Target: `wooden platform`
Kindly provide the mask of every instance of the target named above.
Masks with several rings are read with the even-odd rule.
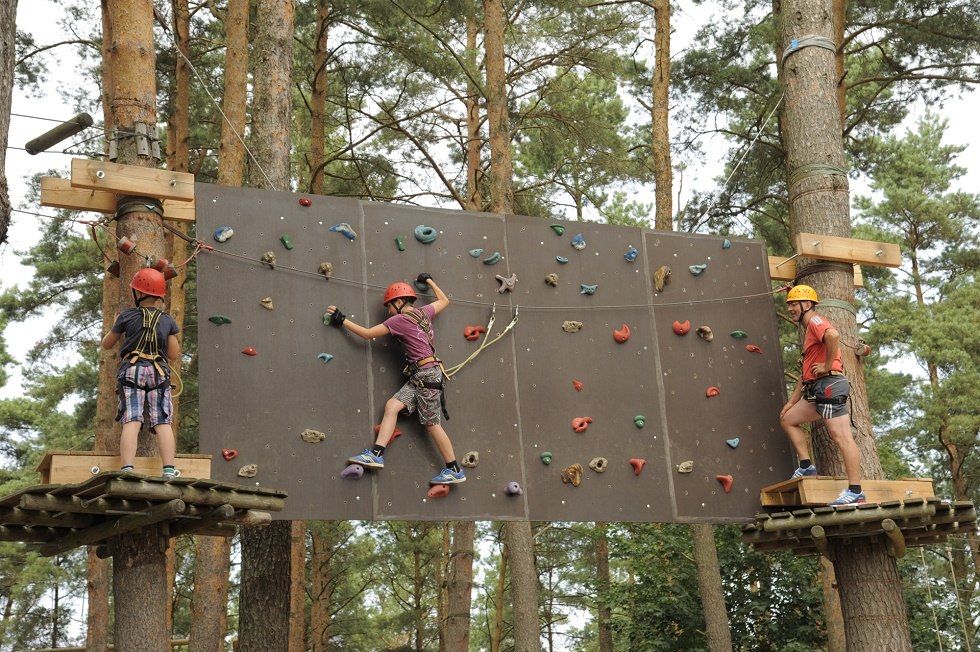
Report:
[[[71,484],[83,482],[102,472],[120,470],[121,464],[119,456],[102,452],[86,451],[48,451],[36,469],[41,475],[40,484]],[[198,454],[176,454],[176,466],[180,476],[201,479],[210,479],[211,456]],[[162,461],[157,457],[136,457],[134,464],[135,473],[148,476],[161,475]]]
[[[789,480],[765,487],[760,491],[760,499],[763,507],[812,506],[825,506],[836,499],[842,490],[848,487],[847,479],[824,476],[811,476],[792,480]],[[899,500],[920,499],[929,499],[935,496],[931,478],[911,478],[898,480],[863,480],[861,485],[868,503],[882,503]]]
[[[47,484],[30,487],[0,499],[0,541],[17,541],[38,544],[41,554],[47,556],[58,554],[82,545],[100,545],[100,555],[111,555],[111,539],[117,535],[153,524],[161,524],[164,538],[190,533],[224,536],[232,536],[240,525],[265,525],[272,521],[270,511],[282,511],[287,493],[281,490],[256,486],[244,486],[184,476],[165,482],[161,477],[110,471],[92,476],[84,482],[73,484]]]

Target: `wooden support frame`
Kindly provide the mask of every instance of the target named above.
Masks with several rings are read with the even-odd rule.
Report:
[[[49,451],[40,462],[36,470],[41,474],[40,484],[73,484],[86,481],[101,472],[118,470],[122,464],[118,455],[95,451]],[[207,479],[211,478],[211,456],[198,454],[177,454],[176,463],[181,477]],[[161,475],[162,461],[157,457],[137,457],[134,461],[134,472],[146,476]]]
[[[810,476],[781,482],[761,489],[760,494],[761,504],[765,507],[810,506],[826,506],[836,498],[840,491],[847,487],[847,479],[822,476],[814,477]],[[926,499],[935,497],[931,478],[909,478],[896,480],[866,480],[862,482],[862,488],[869,503],[884,503],[890,501],[916,499]]]
[[[901,251],[899,245],[891,243],[885,243],[807,233],[798,233],[793,240],[794,250],[800,255],[810,258],[851,263],[857,263],[875,266],[897,267],[901,265]]]
[[[85,159],[75,159],[71,161],[71,187],[106,191],[118,194],[152,197],[162,200],[192,201],[194,197],[194,175],[189,173]]]
[[[43,176],[41,180],[41,205],[49,207],[96,212],[104,214],[115,214],[118,196],[114,192],[73,187],[70,180],[54,177]],[[163,199],[163,219],[172,221],[193,223],[196,219],[196,200],[183,201],[172,199]]]
[[[768,256],[769,273],[772,280],[779,281],[792,281],[796,279],[796,274],[797,264],[795,258],[786,258],[775,256]],[[860,265],[854,263],[854,288],[864,288],[863,275]]]

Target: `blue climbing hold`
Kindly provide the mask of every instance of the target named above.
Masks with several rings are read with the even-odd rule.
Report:
[[[578,233],[572,238],[571,243],[572,247],[579,251],[583,250],[586,246],[586,243],[582,234]]]
[[[428,244],[436,240],[438,233],[435,228],[423,225],[418,225],[414,231],[415,238],[420,242],[424,244]]]
[[[474,258],[478,258],[479,257],[484,253],[484,249],[480,248],[474,248],[469,251],[469,255]]]
[[[707,269],[708,265],[706,264],[697,264],[689,266],[689,270],[692,275],[697,276],[701,274]]]
[[[730,240],[726,238],[722,243],[722,247],[723,249],[727,249],[731,248],[732,244]]]
[[[596,292],[597,288],[597,284],[580,284],[580,294],[587,295],[592,295]]]
[[[349,223],[339,223],[334,225],[329,228],[330,231],[340,233],[350,240],[352,241],[356,239],[357,235]]]
[[[740,442],[740,438],[735,438],[726,440],[726,443],[730,448],[735,449],[737,448]]]
[[[216,229],[213,235],[215,242],[223,243],[230,239],[234,235],[234,231],[232,227],[228,226],[221,226]]]
[[[624,255],[624,259],[628,262],[635,262],[638,256],[638,250],[634,247],[630,247]]]
[[[331,354],[322,352],[317,355],[318,359],[325,363],[329,363],[335,357]]]
[[[557,257],[556,255],[556,261],[560,264],[565,264],[569,262],[569,259],[566,257],[558,255]]]

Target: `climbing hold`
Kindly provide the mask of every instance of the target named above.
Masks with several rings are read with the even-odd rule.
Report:
[[[697,264],[693,265],[690,265],[689,268],[690,273],[695,276],[699,276],[701,274],[707,269],[708,265],[706,264]]]
[[[573,380],[572,383],[573,386],[576,391],[581,391],[583,387],[583,383],[577,380]]]
[[[693,460],[688,460],[680,463],[677,467],[678,473],[689,473],[693,472],[694,464]]]
[[[420,242],[424,244],[428,244],[436,240],[438,236],[438,233],[435,228],[423,225],[418,225],[414,230],[414,237]]]
[[[221,451],[222,456],[226,461],[230,461],[234,459],[238,456],[238,451],[234,449],[229,449],[223,448]]]
[[[117,249],[124,254],[128,255],[132,253],[136,246],[136,242],[126,236],[119,237],[117,244]]]
[[[713,333],[711,328],[707,326],[701,326],[696,329],[697,335],[703,340],[709,342],[713,341]]]
[[[581,483],[583,470],[581,464],[576,463],[562,469],[561,476],[562,482],[566,484],[571,484],[575,487],[578,487]]]
[[[653,279],[655,287],[658,292],[662,292],[666,284],[668,284],[670,280],[671,271],[669,267],[665,265],[662,265],[654,272]]]
[[[635,262],[638,256],[638,250],[634,247],[630,247],[624,255],[624,259],[628,262],[631,263]]]
[[[557,287],[559,283],[559,278],[558,274],[554,273],[549,273],[545,278],[545,283],[552,287]]]
[[[481,256],[484,252],[484,249],[480,248],[470,249],[469,253],[473,258],[477,258]]]
[[[730,240],[726,238],[722,243],[722,247],[723,249],[727,249],[731,248],[732,244]]]
[[[513,291],[518,280],[516,272],[509,277],[504,277],[500,275],[496,275],[496,279],[502,284],[500,286],[497,291],[502,294],[506,292]]]
[[[737,339],[744,339],[748,337],[747,332],[740,330],[735,330],[730,333],[730,337]]]
[[[580,294],[587,295],[592,295],[596,292],[597,288],[597,284],[580,284]]]
[[[317,268],[317,272],[322,275],[328,280],[332,278],[333,267],[332,263],[328,262],[321,262]]]
[[[257,464],[249,464],[241,467],[237,473],[239,477],[249,478],[253,477],[257,474],[258,468]]]
[[[726,440],[726,444],[732,449],[736,449],[740,443],[740,438],[735,438]]]
[[[642,429],[645,425],[645,420],[646,420],[644,415],[636,415],[633,420],[634,424],[638,429]]]
[[[341,234],[349,240],[352,241],[356,239],[357,235],[349,223],[344,222],[333,225],[328,229],[331,231],[336,232]]]
[[[523,495],[523,490],[518,482],[512,481],[507,484],[504,489],[505,494],[512,496],[519,495]]]
[[[582,234],[578,233],[572,238],[571,243],[572,247],[579,251],[584,250],[586,243]]]
[[[745,347],[748,352],[762,354],[763,352],[761,348],[755,345],[750,344]]]
[[[641,458],[630,458],[629,462],[633,469],[634,475],[638,476],[641,472],[646,463],[646,460]]]
[[[234,234],[233,228],[229,226],[219,226],[215,231],[213,235],[214,240],[220,243],[223,243],[230,239]]]
[[[614,336],[614,340],[618,343],[623,343],[629,340],[631,334],[628,325],[624,323],[621,329],[617,330],[614,330],[613,334]]]
[[[541,453],[540,458],[543,464],[550,465],[554,455],[550,452],[546,451]]]
[[[714,386],[710,386],[706,391],[706,396],[710,398],[710,397],[714,397],[720,395],[720,389]]]
[[[242,353],[249,356],[256,356],[257,352],[255,348],[250,346],[243,349]]]
[[[565,332],[571,333],[575,333],[580,331],[583,327],[583,323],[579,321],[571,320],[563,321],[562,328]]]
[[[225,315],[217,314],[209,317],[209,321],[217,325],[229,324],[233,323],[231,319]]]
[[[398,250],[401,251],[405,251],[406,247],[406,239],[404,235],[398,235],[394,237],[394,241]]]
[[[329,363],[335,357],[329,353],[322,352],[317,355],[317,357],[320,361],[324,363]]]
[[[716,479],[721,483],[726,493],[729,493],[732,487],[733,481],[733,476],[729,475],[716,475]]]
[[[273,270],[275,269],[276,259],[275,253],[271,251],[268,251],[261,255],[260,261],[265,264],[271,269]]]
[[[502,258],[501,254],[498,252],[494,252],[493,254],[483,260],[483,264],[490,266],[497,264]]]
[[[303,440],[308,443],[318,443],[324,441],[326,437],[326,433],[312,429],[304,429],[300,435]]]
[[[266,297],[260,300],[260,305],[266,309],[272,311],[274,308],[273,301],[271,297]]]
[[[573,430],[577,433],[582,433],[586,431],[588,427],[593,421],[592,417],[585,416],[587,417],[577,417],[572,420],[571,424]]]
[[[352,463],[345,467],[341,473],[341,478],[346,479],[359,480],[364,474],[365,470],[362,465]]]
[[[684,322],[675,321],[672,327],[674,332],[678,335],[682,336],[689,332],[691,325],[689,320],[685,320]]]
[[[474,341],[478,339],[482,333],[486,333],[486,328],[482,326],[467,326],[464,330],[464,338],[468,341]]]
[[[390,441],[395,441],[393,440],[402,435],[402,430],[401,432],[399,428],[395,428],[392,434]],[[380,431],[380,423],[374,427],[374,431],[375,435],[378,435]]]
[[[460,465],[467,468],[474,468],[478,465],[479,461],[479,453],[476,451],[470,451],[465,454],[460,461]]]
[[[290,238],[287,234],[283,234],[280,238],[280,240],[284,247],[288,250],[293,250],[294,246]]]
[[[565,264],[569,262],[569,258],[565,257],[566,256],[557,255],[556,257],[556,261],[560,264]]]
[[[603,457],[597,457],[590,460],[589,466],[592,470],[598,473],[603,473],[608,467],[608,460]]]
[[[298,202],[301,206],[306,207],[310,207],[312,204],[312,200],[306,197],[299,197]]]
[[[555,233],[555,234],[560,236],[564,234],[565,230],[564,225],[558,224],[553,224],[549,226]]]
[[[449,485],[445,484],[436,484],[431,486],[427,493],[427,498],[441,498],[446,496],[450,493],[450,489]]]

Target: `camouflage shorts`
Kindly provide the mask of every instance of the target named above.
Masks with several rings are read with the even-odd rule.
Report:
[[[442,381],[442,370],[437,366],[420,370],[415,374],[399,389],[394,398],[406,405],[406,413],[411,414],[417,410],[419,420],[422,425],[435,425],[441,423],[441,400],[442,390],[423,387],[421,383],[438,383]]]

